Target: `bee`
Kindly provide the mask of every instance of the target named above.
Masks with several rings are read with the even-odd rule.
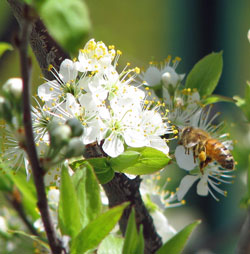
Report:
[[[199,166],[202,174],[204,173],[204,169],[210,162],[215,161],[219,163],[221,167],[226,169],[233,170],[235,165],[234,159],[230,151],[218,140],[211,137],[208,133],[201,129],[192,127],[186,127],[182,129],[180,137],[179,144],[184,146],[185,150],[185,154],[189,154],[191,148],[193,152],[194,163],[198,157],[200,162]]]

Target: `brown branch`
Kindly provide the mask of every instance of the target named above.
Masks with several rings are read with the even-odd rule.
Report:
[[[124,212],[119,222],[120,228],[123,235],[125,235],[128,220],[131,210],[132,205],[135,209],[136,221],[138,228],[141,223],[143,226],[143,231],[145,243],[145,247],[144,254],[150,254],[155,253],[162,245],[161,237],[157,234],[152,218],[149,213],[145,206],[141,197],[139,189],[141,181],[142,180],[138,177],[133,180],[130,179],[125,175],[121,173],[115,173],[114,177],[111,181],[106,184],[103,184],[103,187],[107,196],[109,200],[109,206],[112,207],[120,204],[124,202],[129,201],[130,205]],[[87,144],[85,158],[98,157],[106,156],[102,149],[96,144],[88,145]]]
[[[21,219],[26,226],[33,235],[39,236],[39,235],[36,229],[31,222],[30,222],[25,213],[21,200],[18,200],[15,196],[15,195],[9,193],[5,195],[6,200],[9,202],[18,214]],[[16,193],[19,190],[15,190]]]
[[[153,222],[141,198],[139,190],[140,180],[131,180],[122,174],[116,174],[113,180],[104,186],[104,188],[108,197],[110,206],[117,205],[129,200],[135,208],[137,221],[138,225],[142,223],[144,227],[145,249],[145,253],[148,254],[154,253],[162,244],[161,239],[156,232]],[[45,77],[49,79],[54,79],[47,70],[48,65],[51,64],[58,70],[61,62],[65,59],[70,57],[64,52],[63,52],[56,42],[51,38],[41,20],[37,19],[32,25],[32,31],[30,37],[30,42],[39,64]],[[8,0],[9,3],[19,23],[22,23],[23,18],[22,13],[20,10],[21,6],[20,2],[16,0]],[[97,146],[90,146],[87,150],[88,157],[94,157],[103,156],[103,152],[101,148]],[[120,226],[123,234],[125,231],[130,211],[129,207],[125,212],[120,221]]]
[[[37,195],[38,200],[37,205],[39,209],[44,226],[47,236],[49,244],[53,254],[62,254],[62,249],[61,244],[57,238],[53,224],[50,216],[49,211],[48,203],[45,190],[44,179],[44,172],[39,163],[38,157],[36,151],[33,134],[31,114],[30,101],[30,84],[31,64],[30,59],[27,52],[28,46],[28,42],[31,31],[31,23],[30,19],[29,14],[30,9],[27,7],[23,9],[24,13],[24,19],[21,28],[21,35],[19,41],[17,41],[17,46],[19,47],[20,55],[21,72],[23,81],[23,96],[22,100],[23,106],[23,120],[25,132],[26,140],[25,148],[30,162],[34,179]]]
[[[31,34],[29,40],[33,51],[36,57],[43,74],[47,79],[54,79],[54,76],[48,71],[48,67],[51,63],[58,71],[60,66],[60,65],[63,60],[71,57],[66,53],[65,53],[55,40],[50,36],[46,28],[41,20],[38,17],[32,21],[31,26],[32,26],[31,30]],[[23,22],[24,17],[23,16],[23,4],[18,0],[7,0],[11,7],[14,15],[21,26]]]

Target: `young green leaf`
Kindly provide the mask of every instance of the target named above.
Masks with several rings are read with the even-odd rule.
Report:
[[[114,176],[114,171],[110,166],[107,160],[107,158],[103,157],[101,158],[91,158],[87,160],[91,165],[94,169],[96,175],[98,179],[101,184],[104,184],[112,180]]]
[[[83,223],[82,226],[85,227],[89,222],[93,220],[100,214],[101,210],[101,206],[100,189],[99,184],[94,173],[92,167],[88,164],[90,163],[85,162],[81,167],[76,170],[72,178],[72,180],[76,190],[78,202],[80,209],[81,219]]]
[[[136,163],[137,163],[141,155],[140,152],[134,151],[128,151],[130,150],[126,151],[117,157],[113,158],[110,158],[110,163],[111,167],[117,171],[121,171],[127,168],[132,166]]]
[[[108,234],[114,227],[119,220],[122,214],[124,209],[128,206],[128,203],[124,203],[120,205],[112,208],[106,212],[100,215],[94,220],[87,225],[76,237],[72,239],[71,249],[71,253],[74,254],[82,254],[86,252],[86,251],[97,247],[100,243]]]
[[[222,52],[218,52],[220,53],[212,53],[206,56],[196,63],[193,68],[188,75],[186,80],[185,87],[188,88],[192,88],[190,89],[196,88],[198,91],[201,97],[211,95],[218,83],[222,72],[223,62],[222,56]]]
[[[208,96],[201,100],[201,103],[205,106],[211,104],[213,104],[219,102],[229,102],[234,103],[237,101],[233,99],[233,98],[220,95],[215,95],[215,94]]]
[[[164,254],[168,253],[175,254],[180,254],[184,248],[186,243],[190,236],[192,232],[201,222],[202,221],[198,220],[188,225],[183,229],[166,242],[156,253],[157,254]]]
[[[250,122],[250,82],[247,82],[246,88],[245,91],[245,97],[244,99],[238,96],[235,96],[232,98],[236,100],[236,105],[241,108],[241,109],[245,115],[248,121]]]
[[[49,32],[59,43],[67,52],[72,53],[76,53],[82,46],[87,37],[90,27],[90,22],[87,7],[83,0],[62,0],[58,1],[52,0],[47,0],[45,1],[37,1],[37,10],[46,26]]]
[[[26,174],[21,170],[19,170],[14,176],[10,171],[9,174],[8,174],[22,195],[22,203],[26,211],[33,219],[37,219],[39,216],[39,215],[35,209],[37,206],[37,198],[33,180],[31,179],[30,178],[28,182],[27,179]]]
[[[138,234],[137,230],[135,216],[135,212],[132,208],[129,218],[125,235],[125,237],[123,249],[123,254],[132,253],[144,254],[144,240],[143,236],[142,227],[140,227],[140,233]]]
[[[11,44],[4,42],[0,42],[0,57],[8,50],[13,50],[13,48]]]
[[[132,165],[122,169],[121,171],[121,167],[120,167],[115,159],[111,159],[110,162],[111,165],[115,171],[131,174],[137,175],[150,174],[155,172],[163,168],[169,163],[170,159],[167,155],[160,151],[156,149],[149,147],[145,147],[141,148],[130,148],[126,151],[131,151],[136,152],[140,154],[140,155],[137,159],[137,154],[132,155],[134,156],[133,164]]]
[[[124,240],[122,237],[118,237],[111,234],[104,239],[98,248],[97,253],[98,254],[120,254],[122,253],[123,243],[124,245]]]
[[[59,220],[59,225],[62,235],[67,235],[73,237],[74,237],[79,233],[82,228],[82,223],[80,209],[77,197],[77,194],[73,184],[70,175],[69,177],[68,169],[64,164],[61,171],[60,199],[59,202],[58,216]]]

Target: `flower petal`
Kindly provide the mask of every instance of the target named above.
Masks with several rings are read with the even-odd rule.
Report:
[[[176,193],[178,200],[181,201],[193,184],[197,179],[198,181],[199,176],[187,175],[181,180],[181,182],[179,188],[179,189]]]
[[[197,163],[194,163],[193,155],[192,152],[189,154],[187,154],[186,155],[184,146],[177,146],[175,151],[175,155],[176,161],[179,167],[188,171],[189,171],[193,169],[197,166]]]

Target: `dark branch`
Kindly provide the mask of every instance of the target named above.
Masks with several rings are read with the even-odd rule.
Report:
[[[48,79],[54,79],[53,75],[48,71],[48,67],[51,63],[58,71],[62,61],[67,58],[70,58],[70,56],[64,52],[60,46],[56,42],[48,33],[46,28],[41,20],[37,17],[31,24],[31,34],[29,40],[31,46],[33,51],[34,52],[40,67],[44,76]],[[7,0],[11,7],[14,15],[21,26],[23,22],[24,17],[23,16],[23,4],[18,0]]]
[[[152,218],[149,213],[145,206],[141,197],[139,189],[141,181],[142,180],[138,177],[133,180],[129,179],[126,175],[120,173],[116,173],[113,179],[109,183],[102,185],[109,200],[109,206],[112,207],[120,204],[124,202],[129,201],[131,206],[125,210],[122,217],[119,222],[121,231],[124,236],[125,234],[128,220],[131,210],[132,205],[135,209],[136,215],[136,221],[138,228],[141,223],[143,226],[143,231],[145,243],[145,249],[144,254],[150,254],[155,253],[157,249],[161,248],[162,242],[161,237],[157,234]],[[102,149],[97,144],[93,144],[87,146],[85,157],[99,157],[106,156]]]
[[[145,253],[148,254],[154,253],[162,245],[161,239],[156,232],[153,222],[141,198],[139,190],[139,180],[133,181],[122,174],[116,174],[112,181],[104,186],[106,192],[111,206],[117,205],[129,200],[135,207],[138,226],[141,222],[144,226],[145,248]],[[47,70],[48,65],[51,64],[58,70],[61,62],[66,58],[70,57],[63,52],[56,42],[51,38],[40,19],[32,23],[32,31],[30,37],[30,43],[45,77],[49,79],[54,79]],[[23,17],[20,11],[20,3],[16,0],[8,0],[19,23],[22,23]],[[86,151],[90,157],[97,157],[103,155],[101,148],[97,146],[94,146]],[[129,207],[125,212],[120,222],[121,229],[124,234],[126,227],[130,211]]]
[[[26,143],[25,147],[31,166],[37,193],[38,203],[37,203],[45,229],[48,238],[49,244],[53,254],[62,254],[62,248],[59,241],[56,236],[55,230],[49,214],[49,209],[45,190],[44,179],[44,172],[39,163],[38,157],[36,151],[33,134],[31,114],[30,103],[30,86],[31,62],[27,52],[28,46],[28,42],[31,31],[31,21],[29,15],[30,10],[28,7],[23,9],[24,13],[24,18],[21,27],[21,34],[20,38],[17,42],[17,46],[19,47],[20,55],[21,72],[23,81],[23,96],[22,100],[23,104],[23,119],[26,139]]]
[[[21,218],[23,222],[29,230],[33,235],[39,236],[38,232],[37,231],[27,217],[23,208],[21,200],[18,200],[18,198],[16,198],[16,194],[12,193],[12,195],[8,194],[5,195],[6,200],[9,202],[18,214],[20,218]],[[13,192],[17,192],[19,190],[15,190],[14,188]]]

